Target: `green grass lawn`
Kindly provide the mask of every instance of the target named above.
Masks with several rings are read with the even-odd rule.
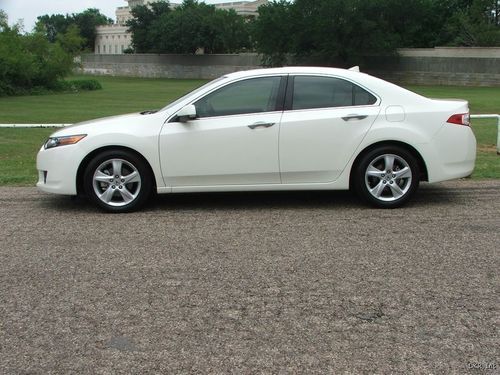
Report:
[[[104,90],[71,94],[59,94],[39,96],[0,98],[0,123],[73,123],[95,118],[144,110],[160,108],[185,93],[207,82],[200,80],[145,79],[137,78],[108,77],[98,77]],[[0,129],[0,185],[33,185],[36,181],[35,157],[38,150],[45,139],[52,133],[55,129]],[[409,89],[428,97],[441,98],[461,98],[470,101],[471,113],[500,113],[500,88],[476,88],[433,86],[408,86]],[[494,120],[473,120],[473,126],[478,142],[478,157],[473,178],[500,178],[500,156],[496,155],[495,145],[497,132]]]
[[[430,98],[455,99],[463,99],[468,100],[471,114],[496,114],[500,113],[500,87],[462,87],[440,86],[406,86],[406,88],[417,93]]]
[[[494,87],[460,87],[438,86],[407,86],[407,88],[415,92],[430,98],[456,98],[468,100],[471,114],[500,114],[500,88]],[[475,178],[500,178],[500,157],[496,153],[497,127],[497,120],[491,119],[472,120],[473,128],[477,140],[478,146],[477,157],[475,170],[472,177]]]
[[[120,77],[72,77],[72,79],[85,78],[97,78],[104,88],[100,90],[68,94],[58,94],[50,95],[0,98],[0,123],[74,123],[96,118],[145,110],[161,108],[183,94],[205,83],[205,80],[146,79]]]

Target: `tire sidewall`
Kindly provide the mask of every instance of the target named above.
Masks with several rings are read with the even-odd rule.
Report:
[[[420,174],[418,162],[412,153],[401,147],[395,146],[381,146],[370,151],[363,155],[357,164],[355,171],[353,182],[355,191],[364,201],[378,208],[398,208],[405,204],[414,194],[419,187]],[[410,187],[406,194],[397,200],[388,202],[377,199],[369,192],[365,182],[365,173],[370,163],[376,158],[385,154],[393,154],[398,156],[406,161],[410,168],[412,173],[412,179]]]
[[[88,198],[95,204],[106,211],[114,213],[132,212],[143,206],[151,194],[152,186],[152,176],[148,166],[142,159],[133,153],[123,150],[108,150],[100,153],[93,158],[86,167],[83,178],[84,189]],[[139,194],[136,199],[127,205],[118,207],[108,205],[101,201],[94,191],[93,182],[94,173],[101,164],[110,159],[122,159],[130,163],[137,168],[141,178],[141,186]]]

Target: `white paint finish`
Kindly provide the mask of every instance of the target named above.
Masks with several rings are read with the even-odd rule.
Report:
[[[405,112],[403,107],[398,105],[391,105],[393,106],[388,106],[385,111],[386,120],[389,122],[403,122],[405,119]]]
[[[94,151],[103,147],[126,147],[142,155],[149,162],[155,177],[157,187],[163,187],[164,183],[161,173],[158,148],[158,134],[168,114],[164,112],[149,115],[131,114],[127,115],[110,117],[81,123],[63,128],[55,132],[52,136],[61,136],[79,134],[88,134],[85,138],[75,145],[59,147],[47,150],[41,149],[37,157],[37,170],[47,170],[49,177],[46,184],[41,183],[37,185],[40,189],[49,192],[56,192],[59,188],[59,193],[73,195],[76,190],[76,172],[80,164],[87,155]],[[60,173],[62,177],[56,181],[50,177]],[[69,165],[65,161],[70,160]]]
[[[193,120],[186,123],[175,122],[165,124],[160,135],[160,151],[164,177],[167,186],[187,186],[257,184],[280,183],[278,155],[279,124],[282,112],[271,112],[269,113],[207,118]],[[252,130],[248,126],[257,123],[275,123],[273,127]]]
[[[476,156],[476,141],[473,133],[471,127],[449,124],[443,126],[430,143],[423,144],[419,145],[418,150],[424,157],[427,166],[429,182],[433,183],[470,176],[474,168]]]
[[[282,118],[280,136],[280,161],[282,183],[321,183],[335,181],[343,170],[380,112],[380,106],[362,106],[356,107],[285,111]],[[368,116],[364,119],[342,119],[352,115]]]
[[[69,195],[76,195],[77,191],[76,184],[76,179],[78,167],[81,161],[87,153],[85,148],[77,144],[70,146],[63,146],[45,150],[42,147],[38,155],[36,166],[38,171],[47,171],[47,178],[45,182],[42,173],[39,173],[39,180],[37,184],[38,188],[45,192]]]
[[[182,98],[154,114],[147,115],[133,114],[96,120],[60,129],[55,135],[88,134],[79,144],[47,150],[41,149],[38,155],[38,169],[48,171],[47,185],[40,181],[38,185],[42,190],[63,194],[74,194],[76,190],[76,172],[85,155],[103,147],[127,147],[142,155],[149,162],[155,177],[159,193],[201,191],[283,190],[320,190],[349,188],[349,178],[356,156],[375,143],[396,141],[409,145],[420,153],[428,170],[430,183],[469,175],[473,170],[475,155],[475,139],[470,127],[447,124],[447,119],[453,114],[469,112],[465,101],[432,100],[366,74],[341,69],[288,67],[232,73]],[[172,123],[168,122],[180,109],[222,86],[243,79],[267,76],[280,76],[289,74],[323,75],[342,78],[356,83],[377,94],[380,100],[372,106],[275,112],[193,120],[187,123]],[[388,122],[386,116],[387,108],[393,106],[405,107],[405,119],[400,122]],[[257,122],[275,122],[274,127],[252,130],[247,126]],[[353,114],[366,115],[367,119],[346,121],[340,118]]]

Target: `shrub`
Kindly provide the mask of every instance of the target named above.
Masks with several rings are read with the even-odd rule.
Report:
[[[64,81],[70,85],[73,91],[93,91],[102,89],[101,85],[97,80],[93,79],[87,79],[83,80],[78,80]]]
[[[44,95],[56,93],[67,92],[93,91],[102,89],[101,85],[97,80],[90,79],[86,80],[60,80],[53,83],[49,87],[39,86],[34,86],[28,89],[17,86],[15,87],[0,82],[0,97],[5,96],[39,95]]]
[[[70,73],[74,65],[73,56],[62,48],[59,43],[50,43],[41,33],[22,34],[17,26],[11,27],[4,25],[0,30],[0,95],[21,95],[33,92],[40,92],[44,90],[52,90],[57,87],[60,80]]]

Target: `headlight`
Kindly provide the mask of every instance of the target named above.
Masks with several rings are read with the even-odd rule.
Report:
[[[58,137],[50,137],[46,142],[43,147],[46,149],[62,146],[75,144],[87,136],[86,134],[81,134],[83,135],[62,136]]]

